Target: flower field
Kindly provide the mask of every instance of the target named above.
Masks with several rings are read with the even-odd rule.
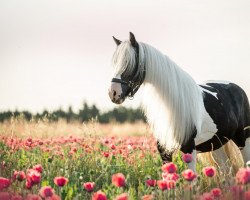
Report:
[[[217,168],[198,163],[196,173],[187,169],[187,163],[192,161],[191,155],[178,153],[175,155],[173,163],[162,165],[161,159],[157,151],[156,142],[153,137],[149,135],[128,136],[116,134],[118,135],[69,134],[43,137],[31,134],[27,136],[10,132],[8,133],[6,129],[6,134],[1,134],[0,139],[0,200],[9,199],[15,200],[24,199],[62,199],[103,200],[107,199],[124,200],[177,199],[241,199],[243,200],[250,199],[250,168],[241,168],[236,174],[229,177],[224,176],[219,172]]]

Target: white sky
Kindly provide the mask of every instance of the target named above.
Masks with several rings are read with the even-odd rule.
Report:
[[[250,98],[250,0],[190,0],[186,1],[182,0],[169,1],[163,0],[98,0],[45,0],[41,1],[27,0],[0,0],[0,110],[15,109],[27,109],[34,112],[41,111],[45,108],[52,110],[60,106],[65,109],[70,105],[77,110],[81,105],[84,99],[91,103],[96,103],[99,108],[104,109],[114,108],[115,104],[111,103],[107,94],[107,90],[112,74],[110,63],[112,55],[115,49],[115,45],[110,36],[114,35],[121,40],[127,39],[129,30],[133,32],[138,40],[150,44],[165,53],[184,69],[198,82],[206,80],[228,80],[240,84],[246,91]],[[126,100],[125,106],[139,105],[141,97],[141,92],[135,96],[135,101]]]

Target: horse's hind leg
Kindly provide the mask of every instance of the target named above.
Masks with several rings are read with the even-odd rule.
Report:
[[[245,165],[247,161],[250,161],[250,137],[248,137],[245,142],[245,145],[241,151],[243,157],[244,163]]]

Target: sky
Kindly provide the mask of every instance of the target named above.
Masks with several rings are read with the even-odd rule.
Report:
[[[0,111],[17,109],[39,112],[44,109],[53,110],[60,107],[66,110],[70,104],[77,111],[85,100],[90,104],[94,103],[102,110],[112,109],[117,106],[110,101],[107,91],[113,74],[111,59],[116,46],[112,39],[113,35],[122,40],[128,40],[129,31],[134,33],[138,41],[147,43],[155,47],[167,55],[194,78],[198,84],[206,80],[227,80],[239,84],[247,93],[250,99],[250,0],[191,0],[187,1],[181,0],[98,0],[45,0],[41,1],[27,0],[0,0]],[[142,98],[142,91],[138,91],[133,101],[127,99],[124,105],[130,107],[138,107]]]

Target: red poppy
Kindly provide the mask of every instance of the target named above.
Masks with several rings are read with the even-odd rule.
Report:
[[[116,173],[118,174],[114,174],[112,177],[112,183],[117,187],[124,187],[125,185],[125,176],[121,173]]]
[[[23,172],[25,171],[15,171],[13,177],[14,180],[23,181],[26,177],[25,173]]]
[[[94,182],[87,182],[83,184],[83,186],[88,192],[92,192],[94,190],[95,184]]]
[[[92,200],[107,200],[107,198],[105,194],[106,193],[101,192],[103,191],[99,191],[95,193],[94,193],[92,197]]]
[[[168,163],[167,163],[162,166],[162,171],[164,172],[171,173],[175,173],[177,170],[177,166],[172,162]]]
[[[206,175],[208,177],[212,177],[216,175],[216,169],[213,167],[204,167],[202,171],[203,171],[204,175]]]
[[[33,165],[33,169],[39,172],[40,173],[44,172],[43,171],[42,165],[38,164],[34,166]]]
[[[39,193],[43,198],[52,197],[54,194],[54,189],[50,186],[45,186],[41,188],[39,192]]]
[[[156,186],[157,182],[156,180],[146,180],[146,185],[152,187]]]
[[[170,173],[172,174],[163,172],[162,174],[162,178],[165,180],[172,180],[177,181],[179,179],[179,175],[175,173]]]
[[[27,180],[32,183],[32,185],[40,183],[41,179],[41,175],[38,171],[33,169],[29,169],[27,173]]]
[[[120,195],[115,198],[115,200],[128,200],[128,195],[125,193],[124,193]]]
[[[182,159],[185,163],[189,163],[192,162],[192,154],[186,153],[188,154],[184,154],[182,155]]]
[[[193,181],[197,176],[191,169],[188,169],[182,172],[182,176],[183,176],[185,180],[189,181]]]
[[[241,184],[245,184],[250,183],[250,168],[240,168],[237,173],[236,176],[236,181]]]
[[[222,194],[222,193],[221,189],[217,188],[213,188],[211,191],[211,193],[214,197],[219,198]]]
[[[33,194],[28,194],[25,199],[26,200],[41,200],[41,197],[37,195]]]
[[[164,190],[168,189],[168,185],[166,180],[159,180],[158,179],[157,184],[159,188],[159,189]]]
[[[142,200],[153,200],[154,199],[153,195],[144,195],[142,198]]]
[[[11,183],[9,179],[1,177],[0,178],[0,191],[6,188],[8,188]]]
[[[68,183],[68,179],[64,177],[55,177],[54,180],[54,182],[57,186],[62,187]]]

